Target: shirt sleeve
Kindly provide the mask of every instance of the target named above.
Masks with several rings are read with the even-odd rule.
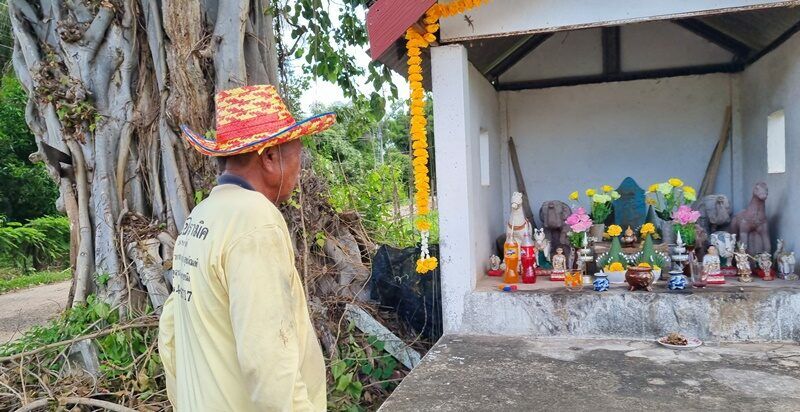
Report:
[[[175,352],[174,313],[174,292],[168,298],[163,307],[159,322],[158,346],[160,358],[164,367],[166,379],[168,397],[174,407],[177,411],[176,375]]]
[[[313,407],[299,371],[300,362],[299,333],[295,319],[295,302],[299,297],[293,296],[294,264],[290,256],[285,234],[276,226],[266,226],[257,229],[238,239],[230,245],[222,263],[230,301],[230,315],[238,360],[250,398],[257,410],[268,411],[313,410]]]

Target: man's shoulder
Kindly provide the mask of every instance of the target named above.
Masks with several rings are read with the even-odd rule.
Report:
[[[267,199],[260,193],[231,185],[223,185],[214,188],[209,197],[201,202],[192,212],[192,216],[201,216],[210,224],[228,227],[229,230],[237,232],[247,232],[257,227],[266,226],[285,226],[285,222],[279,210]]]

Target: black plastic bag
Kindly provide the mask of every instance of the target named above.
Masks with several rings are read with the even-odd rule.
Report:
[[[382,306],[394,309],[400,318],[416,332],[433,341],[438,340],[442,334],[442,316],[439,268],[425,274],[416,274],[416,261],[419,256],[419,248],[398,249],[383,245],[379,248],[372,262],[372,279],[371,298],[378,301]],[[430,245],[429,249],[432,256],[438,256],[438,245]]]

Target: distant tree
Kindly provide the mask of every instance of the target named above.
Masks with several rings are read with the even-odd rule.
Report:
[[[58,188],[49,176],[44,165],[40,163],[35,164],[29,161],[28,156],[37,151],[36,142],[25,121],[25,109],[27,97],[18,80],[12,75],[7,75],[2,78],[0,85],[0,215],[5,215],[8,220],[22,222],[56,212],[55,203],[58,196]]]

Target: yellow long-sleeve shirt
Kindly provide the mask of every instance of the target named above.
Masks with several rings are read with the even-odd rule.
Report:
[[[231,184],[223,184],[214,188],[209,197],[193,210],[176,242],[173,267],[174,290],[164,307],[160,320],[159,349],[166,372],[168,396],[178,412],[228,411],[321,411],[326,409],[326,378],[321,350],[309,316],[305,294],[301,280],[294,266],[294,255],[285,221],[276,207],[260,193]]]

